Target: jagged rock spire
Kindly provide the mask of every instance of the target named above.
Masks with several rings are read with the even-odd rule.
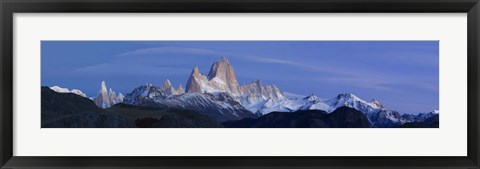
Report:
[[[123,95],[120,97],[116,95],[112,88],[109,89],[109,91],[107,91],[107,87],[105,81],[102,81],[101,84],[101,88],[99,92],[95,98],[93,100],[97,106],[98,106],[102,108],[107,108],[115,104],[123,102]]]
[[[107,93],[107,89],[105,81],[102,81],[101,84],[101,91],[100,89],[99,93]]]
[[[184,88],[183,90],[182,84],[179,84],[179,87],[177,89],[177,94],[181,94],[185,93]]]
[[[198,66],[195,66],[187,82],[186,88],[186,92],[189,93],[203,93],[203,85],[208,82],[207,78],[199,72],[199,70]]]
[[[235,75],[233,68],[226,57],[221,57],[218,61],[213,64],[212,65],[208,74],[208,76],[202,75],[199,71],[199,67],[195,66],[187,82],[186,88],[186,92],[189,93],[217,92],[226,92],[232,94],[239,94],[238,82]]]
[[[171,83],[169,79],[168,79],[163,83],[162,87],[162,91],[167,95],[176,95],[177,93],[175,89],[173,88]]]
[[[201,75],[200,74],[198,66],[195,66],[193,70],[192,71],[192,75],[199,76],[197,75]]]
[[[238,82],[236,77],[234,71],[233,67],[230,64],[228,60],[224,55],[220,60],[216,62],[212,65],[210,70],[208,74],[208,80],[213,80],[211,79],[217,78],[222,81],[226,83],[227,86],[230,93],[237,94],[238,92]]]

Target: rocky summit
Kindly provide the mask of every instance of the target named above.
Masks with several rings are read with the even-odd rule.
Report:
[[[213,64],[208,74],[208,77],[200,73],[199,68],[195,66],[187,82],[186,89],[186,93],[202,93],[206,92],[211,93],[225,92],[234,95],[238,95],[239,93],[238,81],[237,80],[233,68],[230,64],[227,58],[223,57],[221,59]]]
[[[213,81],[216,82],[220,81],[220,83],[212,83],[214,84],[223,85],[218,87],[226,89],[231,93],[234,94],[238,94],[238,82],[233,68],[226,57],[221,57],[221,59],[213,64],[208,74],[208,77],[209,81]]]
[[[212,64],[210,71],[208,72],[208,76],[201,74],[198,67],[194,67],[190,76],[187,83],[186,90],[187,93],[217,93],[221,92],[228,93],[234,96],[238,96],[243,95],[249,97],[260,98],[265,99],[272,99],[276,100],[285,98],[282,92],[274,85],[268,85],[264,86],[260,80],[256,80],[250,83],[239,86],[234,70],[232,66],[226,57],[222,57],[220,60]]]
[[[108,90],[107,92],[107,87],[105,81],[102,81],[101,84],[101,89],[97,95],[93,100],[97,106],[103,108],[107,108],[118,103],[122,103],[124,98],[123,94],[119,93],[117,97],[116,93],[110,88],[109,92]]]

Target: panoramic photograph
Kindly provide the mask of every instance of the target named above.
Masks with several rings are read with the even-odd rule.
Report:
[[[41,41],[41,128],[439,128],[439,41],[434,41]]]

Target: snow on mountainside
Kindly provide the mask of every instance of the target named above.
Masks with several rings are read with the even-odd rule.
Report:
[[[55,92],[62,93],[73,93],[83,97],[87,97],[85,93],[84,94],[81,90],[75,89],[70,90],[67,88],[62,88],[58,86],[53,86],[49,88],[55,91]]]
[[[416,115],[408,114],[406,114],[402,115],[402,118],[405,119],[406,122],[409,122],[422,121],[424,120],[432,117],[439,114],[439,110],[435,110],[425,113],[420,113]]]
[[[104,81],[102,81],[101,85],[101,89],[97,95],[93,100],[97,106],[103,108],[107,108],[116,104],[119,103],[123,102],[123,94],[119,93],[117,97],[117,95],[110,87],[109,91],[107,91],[107,87]]]
[[[331,112],[340,107],[345,106],[353,108],[365,113],[370,113],[377,112],[382,109],[383,109],[383,107],[379,102],[375,100],[375,102],[368,102],[361,99],[353,94],[352,94],[346,93],[348,94],[340,94],[335,98],[330,99],[325,101],[326,104],[330,106],[330,109],[326,112]]]
[[[123,102],[125,96],[123,94],[119,92],[118,96],[117,94],[117,99],[122,101],[120,102]]]
[[[126,95],[122,101],[126,104],[138,104],[138,101],[140,101],[144,99],[147,99],[151,101],[155,101],[158,99],[164,99],[168,97],[172,97],[172,96],[184,94],[184,91],[182,86],[181,83],[176,91],[172,86],[171,82],[167,79],[162,85],[162,87],[158,87],[154,85],[151,83],[147,83],[144,85],[136,88],[131,92]]]
[[[252,104],[255,107],[245,107],[248,109],[257,113],[264,115],[274,111],[279,112],[293,112],[299,110],[322,110],[330,113],[343,106],[353,108],[364,113],[367,117],[373,127],[395,127],[408,122],[421,122],[434,116],[439,113],[438,109],[428,113],[421,113],[416,115],[408,114],[400,115],[400,113],[396,111],[384,109],[383,105],[379,101],[374,99],[370,103],[352,94],[347,93],[345,94],[340,94],[336,97],[329,99],[323,100],[314,95],[313,94],[302,99],[295,98],[293,99],[284,99],[275,101],[269,100]]]
[[[335,110],[340,107],[345,106],[356,109],[362,112],[366,113],[370,113],[377,112],[383,109],[381,104],[377,101],[373,102],[368,102],[363,100],[352,94],[340,94],[336,97],[329,99],[325,100],[319,99],[316,95],[312,94],[308,96],[301,99],[286,99],[286,98],[279,100],[270,100],[267,102],[256,102],[256,104],[250,104],[256,107],[247,107],[247,109],[252,110],[257,113],[265,114],[269,113],[273,111],[288,112],[292,112],[298,110],[321,110],[325,111],[329,113]]]
[[[236,94],[235,99],[246,108],[252,112],[255,113],[265,114],[273,111],[286,110],[291,108],[295,109],[294,107],[290,107],[285,104],[289,104],[287,98],[283,94],[276,86],[272,85],[263,86],[260,80],[256,80],[250,84],[242,85],[240,89],[242,94],[237,96]],[[286,107],[279,105],[284,103]]]
[[[125,96],[124,103],[134,105],[167,108],[185,109],[195,111],[213,118],[221,122],[231,120],[239,120],[245,118],[252,118],[256,117],[254,114],[247,110],[241,105],[233,99],[231,95],[227,93],[217,93],[213,94],[207,93],[185,93],[177,95],[171,95],[165,92],[164,88],[157,87],[152,84],[148,83],[146,85],[135,88],[133,91]]]

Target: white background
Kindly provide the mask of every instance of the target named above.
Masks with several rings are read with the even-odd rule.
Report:
[[[466,14],[454,14],[14,14],[14,156],[171,156],[196,155],[285,156],[467,156],[467,19]],[[40,44],[40,40],[440,40],[440,129],[182,129],[40,129]]]

